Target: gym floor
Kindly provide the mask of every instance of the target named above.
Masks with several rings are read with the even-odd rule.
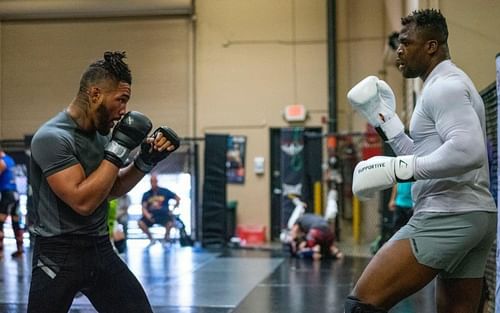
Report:
[[[155,312],[160,313],[282,313],[323,312],[343,313],[343,301],[369,260],[366,256],[346,256],[342,259],[316,261],[290,258],[277,247],[266,249],[226,249],[214,251],[199,248],[181,247],[177,245],[166,247],[159,243],[149,247],[146,240],[136,239],[128,241],[128,249],[122,256],[143,285]],[[10,253],[16,248],[13,240],[7,239],[5,245],[5,257],[0,264],[0,312],[25,312],[29,288],[31,256],[29,248],[21,259],[10,259]],[[389,312],[393,313],[408,313],[419,312],[434,313],[434,292],[432,283],[417,294],[403,301]],[[85,296],[75,298],[70,313],[85,313],[96,312]]]

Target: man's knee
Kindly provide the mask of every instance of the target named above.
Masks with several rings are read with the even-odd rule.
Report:
[[[387,311],[383,309],[375,307],[374,306],[369,304],[363,303],[358,299],[354,297],[350,296],[346,299],[344,307],[344,313],[387,313]]]

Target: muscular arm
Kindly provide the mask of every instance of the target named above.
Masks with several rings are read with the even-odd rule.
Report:
[[[459,84],[451,82],[441,86],[442,92],[434,96],[431,103],[425,109],[432,117],[435,123],[435,128],[437,133],[443,142],[441,146],[428,155],[422,156],[416,159],[415,179],[424,179],[457,176],[482,166],[484,162],[485,146],[483,133],[479,118],[473,108],[466,90]]]
[[[400,155],[410,155],[414,153],[413,149],[414,145],[413,146],[413,141],[408,135],[403,132],[402,133],[398,135],[390,141],[388,142],[392,149],[395,154],[399,156]]]
[[[47,178],[49,184],[54,193],[78,213],[82,215],[90,215],[107,197],[117,197],[126,193],[136,185],[142,178],[144,174],[136,169],[132,164],[125,168],[119,171],[115,165],[105,159],[101,164],[90,176],[86,177],[83,169],[81,165],[77,164],[56,173]]]
[[[118,174],[118,168],[110,162],[105,160],[101,162],[100,166],[90,175],[86,177],[83,167],[79,164],[73,165],[63,170],[57,172],[47,177],[50,187],[56,195],[78,213],[85,216],[92,214],[96,209],[108,196]]]
[[[110,191],[109,196],[112,197],[119,197],[125,194],[129,191],[144,177],[145,173],[140,171],[131,163],[126,167],[122,169],[118,172],[118,176],[113,186]]]
[[[37,155],[38,161],[46,165],[43,167],[50,167],[53,163],[52,158],[56,156],[66,162],[71,162],[74,164],[47,176],[47,181],[53,192],[76,212],[82,215],[91,215],[99,206],[99,205],[109,197],[117,197],[126,193],[136,185],[137,183],[145,174],[140,171],[132,164],[123,169],[119,170],[117,166],[107,160],[103,160],[97,168],[87,178],[84,169],[80,163],[75,163],[72,155],[71,142],[64,138],[58,138],[46,134],[32,144],[33,152]],[[154,140],[154,149],[166,149],[169,145],[164,137],[160,136]],[[43,151],[51,151],[51,153],[46,153]]]

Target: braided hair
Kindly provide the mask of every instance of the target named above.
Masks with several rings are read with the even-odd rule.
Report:
[[[131,73],[129,67],[123,60],[126,56],[126,53],[117,51],[115,52],[106,51],[102,59],[90,64],[83,74],[80,81],[79,93],[86,93],[90,85],[97,84],[106,81],[111,81],[115,83],[124,82],[130,84],[132,83]]]

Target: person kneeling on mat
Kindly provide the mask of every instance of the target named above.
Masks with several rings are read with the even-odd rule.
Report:
[[[290,246],[291,254],[298,257],[305,258],[319,259],[324,258],[342,258],[342,254],[335,245],[335,237],[329,226],[327,221],[323,217],[310,213],[305,213],[296,220],[290,232],[291,241],[290,242]]]

